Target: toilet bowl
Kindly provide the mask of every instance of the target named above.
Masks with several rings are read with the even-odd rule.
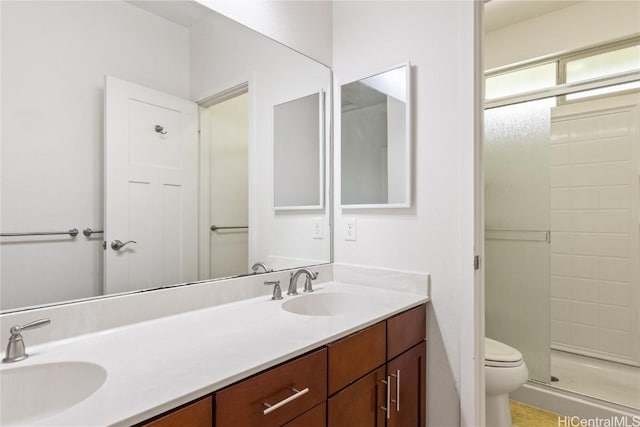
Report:
[[[528,377],[528,371],[521,353],[517,350],[503,343],[489,338],[485,338],[486,410],[486,427],[512,427],[512,422],[509,401],[509,393],[516,390],[526,382]]]

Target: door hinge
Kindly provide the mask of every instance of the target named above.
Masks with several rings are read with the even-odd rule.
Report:
[[[479,270],[480,268],[480,257],[479,255],[475,255],[474,258],[474,270]]]

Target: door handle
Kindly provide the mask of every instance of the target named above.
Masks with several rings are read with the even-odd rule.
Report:
[[[124,244],[122,241],[118,240],[113,240],[115,241],[111,242],[111,248],[116,251],[121,249],[130,243],[137,244],[137,242],[132,240],[124,242]]]

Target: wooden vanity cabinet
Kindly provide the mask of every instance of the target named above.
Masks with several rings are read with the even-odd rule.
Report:
[[[399,314],[364,330],[327,345],[328,350],[329,382],[329,394],[327,416],[328,426],[389,426],[416,427],[425,425],[426,389],[426,306],[422,305]]]
[[[426,307],[424,304],[387,319],[309,353],[248,378],[171,412],[162,415],[139,425],[146,427],[224,427],[233,426],[288,427],[359,426],[386,427],[413,427],[424,426],[426,421]]]

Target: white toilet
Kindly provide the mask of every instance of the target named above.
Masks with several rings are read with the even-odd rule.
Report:
[[[521,353],[512,347],[500,342],[489,338],[485,338],[485,362],[486,384],[486,427],[512,427],[512,421],[509,402],[509,393],[516,390],[526,382],[528,377],[528,371]]]

